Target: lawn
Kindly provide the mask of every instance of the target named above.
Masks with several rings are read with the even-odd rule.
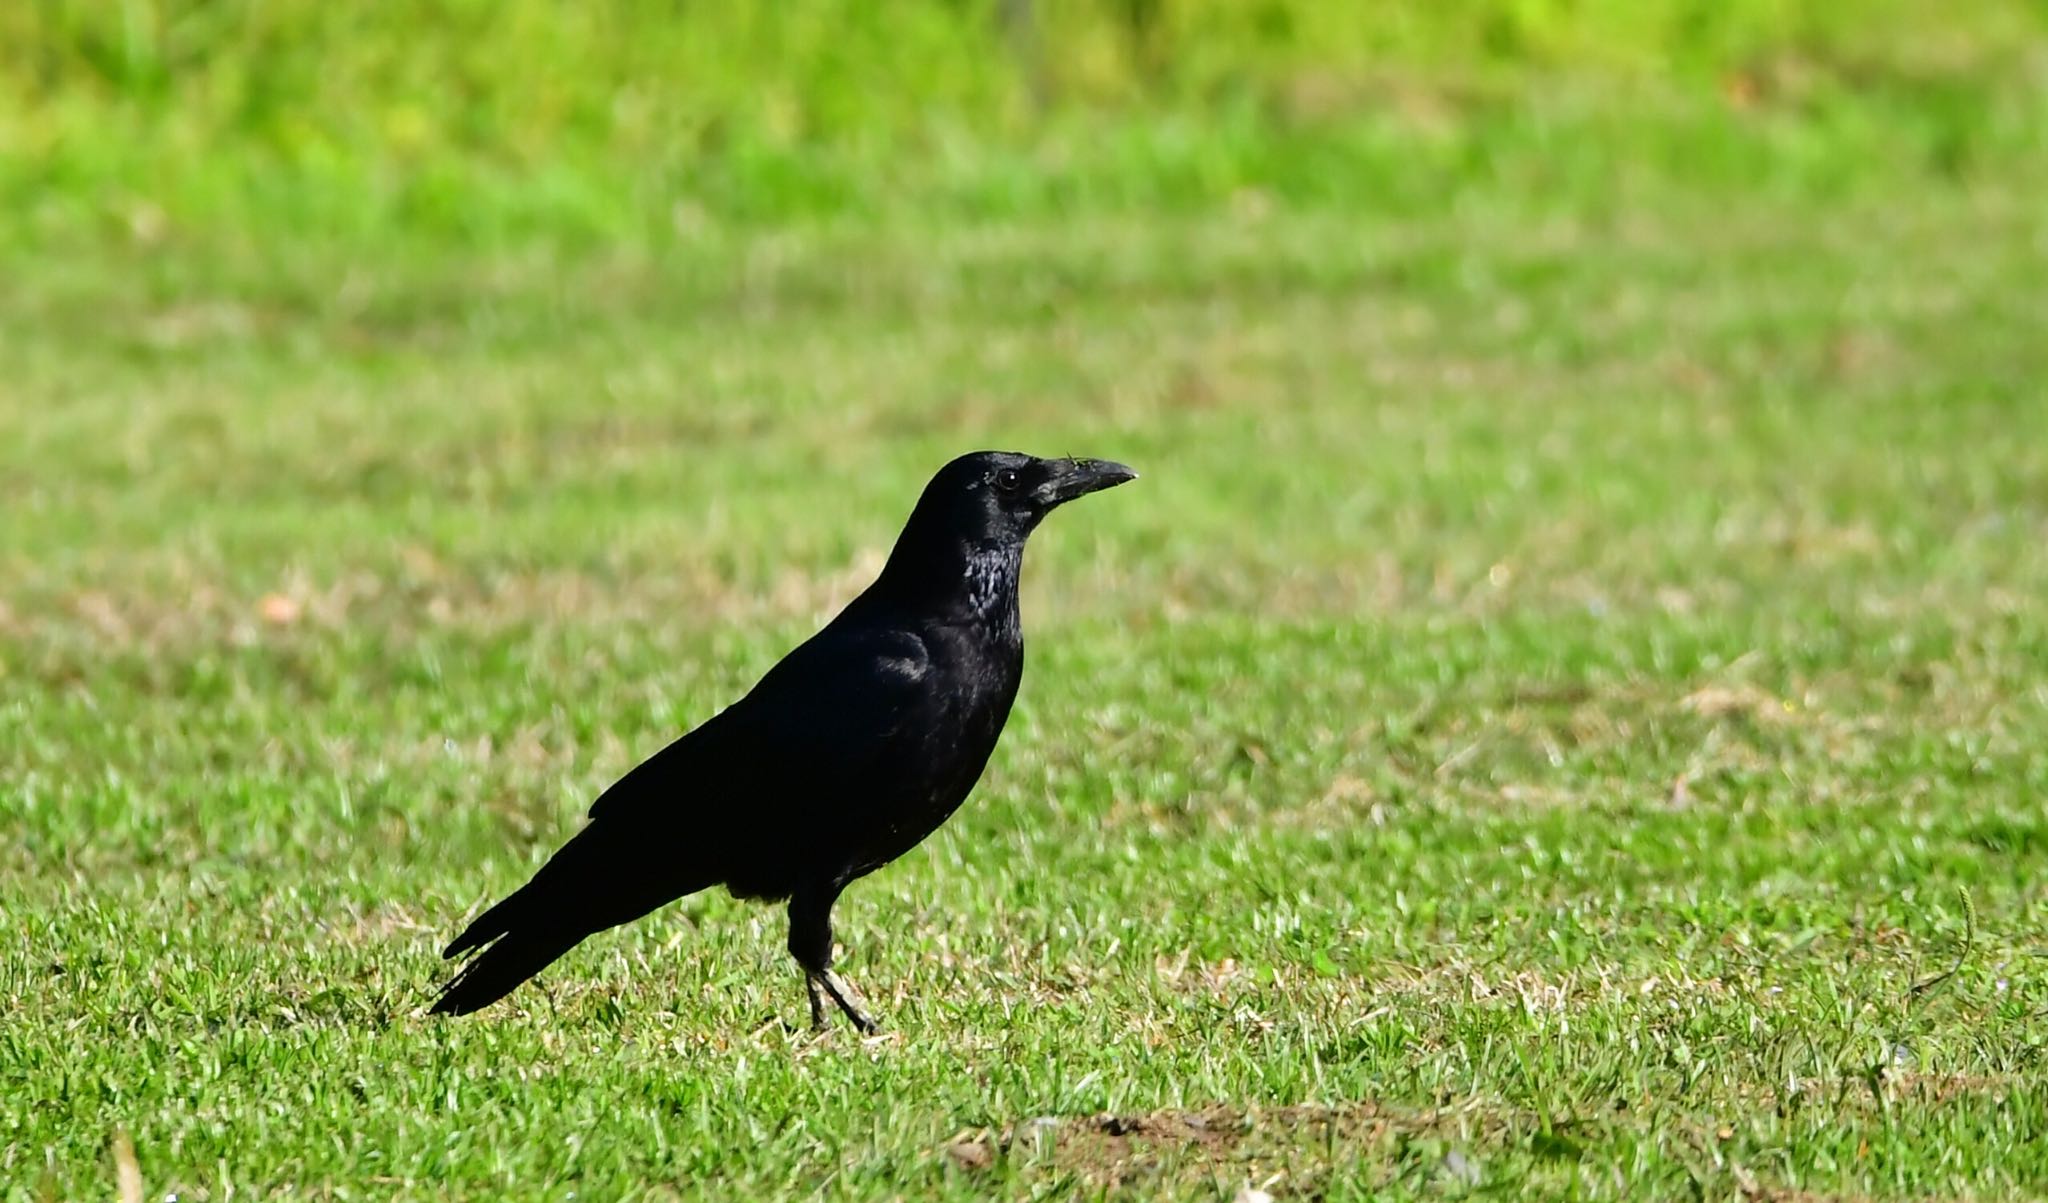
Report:
[[[1122,206],[707,224],[665,241],[388,252],[288,240],[8,255],[0,332],[0,1200],[108,1198],[127,1168],[150,1199],[1069,1198],[1395,1197],[2025,1198],[2048,1192],[2048,226],[2038,159],[1989,159],[1955,177],[1874,162],[1840,185],[1690,190],[1678,173],[1544,191],[1484,177],[1446,206],[1242,196],[1169,213]],[[498,1008],[458,1022],[426,1019],[442,942],[541,863],[616,775],[731,699],[870,578],[928,473],[956,452],[987,446],[1119,458],[1144,478],[1055,515],[1026,557],[1026,684],[1003,745],[970,803],[925,846],[850,890],[836,912],[841,964],[884,1019],[882,1036],[813,1035],[777,911],[706,894],[587,943]]]

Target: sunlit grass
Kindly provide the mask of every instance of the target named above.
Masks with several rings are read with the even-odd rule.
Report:
[[[2048,1186],[2043,790],[2048,788],[2048,344],[2038,337],[2048,224],[2027,189],[1994,181],[1837,206],[1782,198],[1593,211],[1534,198],[1425,217],[1238,211],[1173,219],[807,227],[611,257],[343,262],[313,244],[261,264],[172,262],[144,289],[116,255],[42,266],[0,296],[10,375],[0,386],[0,925],[0,1181],[9,1200],[109,1194],[115,1132],[128,1131],[151,1197],[507,1198],[1041,1195],[1366,1197],[1519,1190],[1584,1197],[2036,1195]],[[777,913],[704,896],[581,948],[500,1009],[457,1023],[418,1016],[462,916],[529,873],[616,774],[731,698],[867,578],[929,470],[984,445],[1119,457],[1144,479],[1054,518],[1027,562],[1028,671],[1020,709],[983,787],[942,834],[847,895],[841,960],[889,1025],[883,1040],[811,1039]]]

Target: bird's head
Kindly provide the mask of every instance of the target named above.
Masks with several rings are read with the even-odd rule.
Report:
[[[983,612],[1003,598],[1009,597],[1014,620],[1014,596],[1023,543],[1045,515],[1067,501],[1135,479],[1136,473],[1116,462],[1074,458],[1044,459],[1013,452],[984,451],[965,455],[944,466],[930,481],[904,529],[873,592],[876,597],[943,607],[964,602],[971,611]]]
[[[984,451],[961,456],[942,468],[928,485],[911,520],[912,525],[946,533],[977,547],[1020,545],[1048,512],[1073,499],[1136,479],[1135,471],[1112,461],[1075,458],[1040,458],[1016,452]]]
[[[1010,451],[975,451],[941,467],[911,513],[878,583],[880,596],[951,598],[963,578],[1007,582],[1001,589],[1013,593],[1024,542],[1048,513],[1072,500],[1137,478],[1138,473],[1106,459],[1043,459]]]

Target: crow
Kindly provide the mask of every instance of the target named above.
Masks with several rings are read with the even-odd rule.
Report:
[[[1024,665],[1017,585],[1026,538],[1051,510],[1072,499],[1135,479],[1136,473],[1115,462],[985,451],[953,459],[927,485],[877,579],[825,627],[782,659],[745,696],[632,769],[595,800],[586,824],[520,889],[481,914],[443,951],[446,959],[478,952],[440,991],[432,1013],[464,1015],[497,1001],[592,934],[635,920],[680,897],[722,884],[737,898],[788,902],[788,950],[805,974],[813,1027],[825,1026],[824,995],[864,1034],[878,1029],[854,987],[832,968],[831,907],[847,884],[895,860],[931,834],[960,806],[982,774],[1012,707]]]

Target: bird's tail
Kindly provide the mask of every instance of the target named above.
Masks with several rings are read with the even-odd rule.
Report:
[[[588,928],[564,922],[558,908],[545,905],[543,881],[536,879],[483,912],[443,951],[443,958],[454,958],[478,949],[483,949],[442,987],[430,1013],[456,1015],[467,1014],[497,1001],[575,946],[590,932]]]
[[[710,877],[680,875],[674,853],[635,839],[632,827],[592,823],[560,849],[527,884],[481,914],[443,951],[446,959],[481,949],[441,991],[430,1012],[437,1014],[468,1014],[500,999],[590,935],[638,918],[670,900],[712,884]]]
[[[431,1010],[432,1014],[464,1015],[496,1002],[582,941],[586,932],[555,927],[523,927],[501,933],[442,988]],[[449,957],[492,937],[471,941],[471,934],[478,929],[475,924],[447,950]]]
[[[469,924],[442,952],[443,959],[453,959],[509,933],[531,911],[534,883],[530,883],[493,905]]]

